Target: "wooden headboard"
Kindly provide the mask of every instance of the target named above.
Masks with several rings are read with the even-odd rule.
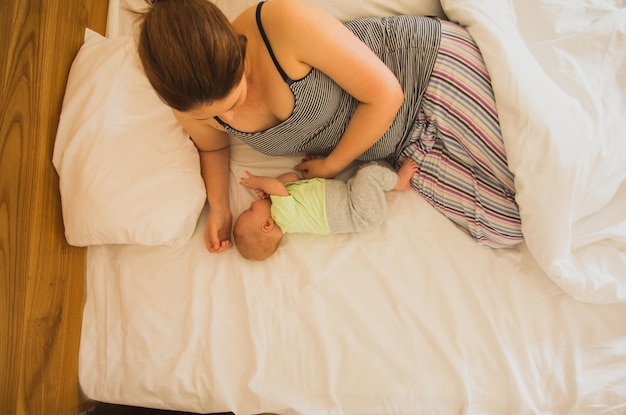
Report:
[[[57,176],[51,162],[54,142],[65,87],[70,66],[82,42],[86,26],[104,35],[108,0],[3,0],[0,5],[0,278],[0,414],[77,414],[90,405],[80,393],[77,380],[78,352],[83,300],[85,250],[68,246],[64,236]]]

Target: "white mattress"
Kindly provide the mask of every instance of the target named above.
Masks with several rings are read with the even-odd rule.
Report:
[[[245,262],[234,249],[218,256],[207,253],[202,242],[206,210],[191,240],[181,248],[122,245],[93,246],[88,249],[86,298],[80,353],[80,383],[87,396],[100,401],[200,412],[303,414],[626,414],[626,139],[626,10],[622,1],[514,0],[510,1],[443,0],[443,7],[450,19],[467,26],[483,52],[494,83],[505,143],[516,182],[526,242],[515,249],[491,250],[480,246],[413,192],[390,193],[388,218],[379,231],[334,236],[290,235],[274,257],[263,263]],[[244,169],[274,175],[292,167],[299,157],[266,158],[233,138],[231,172],[232,209],[236,215],[254,197],[236,184]],[[116,1],[110,1],[109,36],[132,32]]]

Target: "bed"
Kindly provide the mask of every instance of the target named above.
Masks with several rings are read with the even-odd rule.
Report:
[[[334,236],[290,235],[272,258],[260,263],[243,260],[234,248],[218,256],[205,251],[202,235],[207,213],[197,155],[191,142],[150,88],[140,70],[133,49],[134,20],[128,10],[142,6],[140,1],[110,0],[106,38],[88,30],[71,70],[56,138],[53,161],[59,175],[65,235],[70,245],[87,246],[86,289],[79,357],[79,381],[85,394],[96,401],[197,412],[301,414],[626,414],[626,31],[626,6],[622,1],[576,0],[510,0],[377,1],[311,0],[340,18],[404,13],[438,15],[466,26],[481,48],[492,79],[510,166],[515,175],[525,242],[513,249],[485,249],[433,209],[414,192],[388,193],[388,217],[380,229],[372,232]],[[231,145],[231,205],[234,215],[246,207],[255,195],[236,184],[245,169],[272,176],[292,168],[301,156],[265,157],[233,138]],[[216,1],[230,18],[253,1]]]

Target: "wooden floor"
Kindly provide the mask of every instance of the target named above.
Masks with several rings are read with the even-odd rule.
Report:
[[[51,162],[55,136],[69,69],[75,55],[83,41],[85,26],[104,34],[108,0],[0,0],[0,415],[78,415],[88,406],[86,398],[80,394],[77,378],[79,338],[82,314],[84,274],[84,249],[68,246],[64,238],[58,179]]]

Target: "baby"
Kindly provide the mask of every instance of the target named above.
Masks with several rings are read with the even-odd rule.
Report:
[[[408,190],[410,186],[410,179],[417,170],[417,165],[412,159],[406,159],[397,173],[390,169],[375,163],[369,163],[358,169],[357,173],[346,182],[339,180],[318,178],[302,180],[294,173],[286,173],[277,177],[256,176],[246,171],[247,177],[241,177],[240,185],[255,191],[259,199],[252,202],[250,208],[240,214],[234,225],[234,239],[239,252],[246,258],[252,260],[263,260],[271,256],[276,250],[285,233],[306,233],[323,234],[357,232],[373,229],[381,224],[386,215],[386,205],[385,192],[393,190]]]

